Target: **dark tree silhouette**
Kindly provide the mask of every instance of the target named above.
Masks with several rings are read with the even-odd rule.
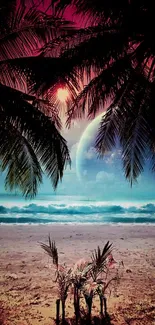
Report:
[[[60,134],[61,124],[57,108],[52,105],[50,101],[43,97],[37,97],[36,94],[31,95],[27,86],[27,80],[24,74],[19,75],[18,71],[14,63],[23,58],[33,57],[35,63],[36,56],[40,47],[60,36],[65,35],[72,31],[71,25],[62,19],[56,18],[40,11],[34,6],[26,7],[24,1],[19,1],[11,0],[9,1],[1,0],[0,7],[0,148],[1,170],[6,172],[6,187],[11,190],[18,189],[27,197],[32,197],[37,194],[38,187],[42,180],[42,175],[43,171],[50,177],[55,189],[59,180],[62,178],[65,165],[70,161],[69,153],[66,142]],[[53,80],[57,79],[53,73]]]
[[[116,139],[119,138],[122,150],[122,158],[126,178],[130,181],[131,185],[143,170],[144,165],[149,152],[152,167],[152,171],[155,171],[155,127],[154,123],[155,89],[155,31],[154,15],[155,3],[151,0],[118,0],[116,5],[116,1],[112,0],[107,1],[91,0],[66,0],[60,1],[54,0],[51,4],[55,7],[55,11],[60,17],[67,6],[74,5],[76,13],[82,16],[85,21],[87,27],[73,32],[69,35],[58,38],[58,45],[50,41],[43,47],[42,54],[38,58],[37,66],[33,65],[33,60],[26,61],[22,59],[16,64],[18,72],[26,72],[31,71],[30,82],[32,88],[40,93],[46,92],[50,87],[52,92],[56,79],[67,83],[71,89],[72,94],[68,109],[68,124],[73,119],[81,117],[87,114],[89,118],[93,118],[98,112],[103,112],[107,108],[102,120],[96,141],[96,147],[100,155],[103,156],[105,152],[110,150],[116,145]],[[77,78],[83,81],[83,87],[81,91],[76,92],[77,82]],[[56,63],[52,57],[51,59],[53,47],[60,57]],[[52,76],[53,67],[57,72],[55,81]],[[41,65],[41,69],[37,68]]]
[[[77,0],[69,1],[63,1],[58,4],[60,10],[70,3],[74,4],[78,13],[87,18],[92,27],[83,30],[88,32],[88,36],[81,40],[70,48],[63,51],[63,57],[68,58],[74,62],[74,67],[81,71],[85,71],[89,78],[89,82],[82,91],[76,98],[69,112],[69,119],[82,115],[88,104],[88,115],[92,117],[107,104],[108,108],[102,120],[96,142],[96,148],[102,156],[107,150],[111,150],[115,145],[117,136],[120,140],[122,151],[122,156],[125,175],[129,180],[131,184],[138,177],[142,170],[149,151],[151,152],[152,170],[155,171],[155,157],[154,153],[155,137],[154,111],[155,105],[155,36],[154,14],[155,5],[154,1],[136,0],[117,1],[117,7],[115,1],[81,1]]]

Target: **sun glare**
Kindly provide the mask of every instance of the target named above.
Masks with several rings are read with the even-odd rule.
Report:
[[[65,102],[67,99],[69,95],[68,90],[64,88],[59,88],[57,92],[57,96],[58,98],[61,102]]]

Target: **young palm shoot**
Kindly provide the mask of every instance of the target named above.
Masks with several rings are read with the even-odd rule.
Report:
[[[91,274],[93,280],[96,284],[97,285],[96,292],[98,294],[100,301],[100,312],[101,318],[103,315],[103,302],[104,304],[105,317],[107,314],[107,309],[106,298],[104,295],[102,288],[103,281],[98,277],[100,276],[104,273],[106,273],[107,259],[110,255],[112,250],[112,244],[109,243],[109,240],[105,245],[102,251],[99,246],[98,246],[97,250],[95,250],[91,257],[92,261],[92,265]]]
[[[62,323],[65,323],[65,314],[66,304],[66,300],[68,296],[68,292],[71,284],[71,269],[67,269],[66,266],[60,266],[60,268],[58,270],[58,278],[57,276],[58,289],[59,297],[61,301],[62,307]]]
[[[83,291],[83,293],[85,300],[87,308],[87,318],[89,323],[91,323],[91,318],[92,306],[93,298],[95,294],[93,282],[92,285],[89,286],[89,289],[85,288]],[[96,284],[95,285],[96,287]]]
[[[72,275],[72,281],[74,289],[74,309],[76,321],[76,325],[77,325],[80,317],[80,295],[81,291],[83,291],[84,286],[89,277],[89,274],[91,266],[88,262],[82,259],[75,264]]]
[[[58,285],[58,289],[59,299],[57,299],[56,304],[56,323],[59,324],[59,318],[60,320],[59,314],[60,302],[61,300],[62,308],[62,323],[66,322],[65,321],[65,308],[66,300],[68,295],[68,291],[71,284],[71,269],[67,269],[65,265],[63,266],[59,265],[58,262],[58,251],[54,241],[51,242],[50,235],[49,237],[49,245],[48,245],[41,243],[41,246],[45,251],[52,259],[53,260],[53,264],[56,268],[56,281]]]
[[[94,282],[96,282],[99,276],[104,272],[106,267],[107,257],[111,254],[112,248],[112,244],[109,243],[109,240],[105,245],[102,251],[99,246],[95,250],[92,255],[91,258],[92,261],[91,262],[92,267],[91,270],[91,275]]]
[[[107,311],[107,303],[106,296],[105,296],[110,286],[113,282],[117,282],[119,278],[118,275],[118,268],[116,274],[109,278],[110,269],[113,268],[111,269],[115,268],[116,261],[114,259],[112,254],[110,254],[107,259],[107,262],[105,267],[104,278],[104,282],[102,279],[98,279],[97,281],[98,285],[96,291],[97,295],[98,294],[100,301],[100,313],[101,317],[103,317],[103,314],[106,318],[108,314]],[[103,305],[104,307],[104,314],[103,311]]]

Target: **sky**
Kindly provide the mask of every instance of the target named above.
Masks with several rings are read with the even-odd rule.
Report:
[[[64,196],[83,196],[88,199],[92,200],[111,201],[137,201],[135,202],[144,201],[151,201],[155,200],[155,193],[154,189],[155,179],[155,175],[150,171],[148,166],[144,169],[144,173],[139,178],[137,183],[131,188],[129,182],[125,179],[121,159],[121,152],[120,148],[117,148],[111,152],[108,152],[103,159],[99,159],[94,148],[94,143],[99,125],[100,117],[94,121],[81,120],[75,121],[71,129],[63,129],[63,135],[68,142],[72,162],[71,169],[69,167],[65,170],[63,180],[58,186],[56,192],[54,192],[50,180],[46,177],[44,177],[44,181],[39,190],[39,194],[47,194],[57,196],[61,195]],[[0,194],[6,193],[4,187],[4,175],[0,175]]]
[[[99,119],[95,118],[96,122],[80,121],[76,121],[70,130],[65,130],[64,135],[68,141],[72,162],[72,168],[66,170],[62,183],[58,188],[58,193],[64,195],[65,192],[68,195],[82,195],[87,196],[88,199],[96,198],[107,201],[108,200],[117,201],[127,201],[154,200],[155,198],[154,190],[155,176],[150,170],[147,163],[143,173],[139,177],[138,182],[131,187],[129,183],[125,178],[122,166],[121,155],[121,150],[118,146],[113,152],[108,152],[103,159],[99,159],[94,148],[94,143],[99,125],[100,121],[100,116]]]

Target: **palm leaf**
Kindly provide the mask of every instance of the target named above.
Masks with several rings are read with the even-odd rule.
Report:
[[[52,119],[52,120],[55,124],[55,126],[59,129],[61,129],[61,120],[59,114],[59,110],[58,112],[57,106],[54,106],[51,100],[42,98],[35,98],[33,102],[33,105],[44,114]]]
[[[31,87],[35,91],[45,92],[53,86],[53,84],[65,85],[67,84],[71,92],[74,92],[75,98],[76,96],[74,89],[79,89],[77,78],[81,77],[85,72],[90,79],[92,71],[96,73],[101,72],[105,66],[109,66],[109,61],[117,59],[123,49],[125,50],[128,45],[128,39],[118,31],[112,28],[104,27],[102,25],[93,30],[93,38],[92,35],[92,29],[88,29],[84,32],[81,32],[82,36],[80,38],[80,31],[78,32],[79,36],[77,39],[86,38],[86,40],[69,49],[68,46],[64,50],[61,58],[39,57],[35,57],[18,59],[7,62],[10,71],[15,70],[19,73],[27,76],[27,80]],[[99,47],[102,42],[104,47]]]
[[[6,170],[6,175],[5,184],[6,188],[12,191],[18,189],[22,192],[25,197],[31,198],[37,194],[38,188],[42,180],[42,171],[39,162],[35,153],[29,142],[27,140],[15,127],[4,118],[4,121],[1,113],[0,138],[0,148],[1,168],[2,172]]]
[[[43,95],[50,89],[49,93],[51,96],[52,89],[56,90],[60,87],[67,87],[70,93],[75,95],[75,89],[79,90],[78,74],[73,70],[72,72],[72,66],[70,62],[63,59],[57,58],[45,58],[40,56],[38,57],[33,57],[23,58],[11,60],[8,62],[8,66],[11,72],[17,71],[21,75],[27,77],[27,82],[29,86],[30,91],[34,93],[34,94]]]
[[[148,124],[148,128],[147,133],[149,130],[149,138],[148,145],[150,152],[149,150],[149,154],[147,157],[150,161],[151,169],[154,174],[155,170],[155,133],[154,118],[151,118],[154,116],[155,98],[155,83],[153,82],[150,86],[150,90],[147,102],[147,109],[145,113],[145,117]]]
[[[126,88],[126,84],[129,80],[132,69],[131,64],[128,57],[123,57],[116,61],[105,69],[102,69],[102,71],[90,81],[76,97],[73,103],[69,103],[68,112],[68,118],[67,122],[70,126],[72,119],[79,118],[88,115],[89,118],[93,118],[100,111],[104,111],[111,101],[113,106],[117,106],[120,98],[123,94]]]
[[[78,46],[84,42],[86,42],[92,38],[98,37],[98,35],[102,35],[109,32],[114,32],[115,27],[113,26],[104,26],[103,28],[103,24],[100,24],[96,26],[91,26],[84,28],[72,28],[68,33],[60,35],[59,37],[53,39],[48,42],[46,42],[44,46],[40,49],[40,55],[47,57],[56,57],[62,55],[66,50],[68,55],[72,53],[67,51],[71,51],[77,46]]]
[[[129,46],[128,41],[128,35],[121,33],[120,28],[116,29],[115,26],[110,27],[99,25],[98,28],[98,32],[94,33],[90,38],[91,32],[91,28],[87,38],[87,39],[74,46],[71,48],[66,48],[62,54],[62,58],[68,59],[72,62],[70,62],[74,68],[76,67],[81,73],[85,72],[88,79],[91,78],[92,72],[99,74],[103,70],[101,69],[106,69],[116,60],[120,59],[120,55],[122,58],[122,52],[126,52]],[[101,43],[103,45],[101,48]]]
[[[98,0],[84,1],[86,0],[65,0],[61,1],[57,0],[52,0],[51,3],[55,10],[58,14],[63,13],[65,9],[69,6],[69,7],[74,8],[75,13],[82,16],[83,19],[86,19],[87,22],[96,24],[101,21],[109,20],[109,16],[113,21],[118,21],[123,19],[123,18],[130,22],[131,18],[130,14],[131,15],[137,17],[137,9],[140,12],[146,12],[149,10],[153,9],[153,2],[149,1],[147,2],[143,0],[132,1],[124,0],[126,1],[118,0],[117,3],[117,7],[115,0],[111,0],[108,2],[105,0],[102,1]],[[133,24],[133,20],[131,23]]]
[[[55,244],[55,241],[52,241],[52,243],[49,235],[49,245],[48,245],[41,243],[41,246],[50,257],[52,257],[53,261],[53,264],[57,266],[55,267],[58,267],[58,253],[57,248]]]
[[[150,96],[149,85],[145,78],[140,78],[135,72],[130,75],[130,79],[121,87],[113,103],[107,111],[105,115],[102,119],[101,125],[99,131],[96,142],[96,147],[100,155],[104,155],[107,150],[111,150],[114,145],[115,145],[116,139],[120,138],[120,143],[122,147],[122,155],[123,165],[125,176],[130,182],[132,186],[132,184],[143,170],[143,166],[144,166],[147,155],[148,148],[150,144],[150,131],[149,124],[147,118],[147,113],[148,101]]]
[[[91,274],[93,278],[94,281],[96,281],[99,274],[104,271],[104,269],[106,265],[106,260],[107,258],[110,254],[112,250],[112,244],[109,243],[109,240],[105,245],[101,251],[101,249],[98,245],[97,249],[92,253],[91,260],[92,258],[92,263]]]
[[[12,58],[16,58],[26,56],[34,55],[34,51],[42,46],[47,42],[61,35],[68,33],[72,27],[71,22],[66,21],[61,18],[57,18],[47,14],[40,11],[34,6],[28,9],[24,6],[15,6],[13,11],[9,13],[6,18],[6,22],[7,26],[4,32],[0,34],[0,45],[1,49],[0,54],[0,60],[7,60]]]
[[[139,115],[132,120],[132,124],[131,125],[126,133],[124,131],[122,143],[123,143],[123,149],[122,153],[123,165],[125,173],[125,176],[129,181],[132,187],[133,180],[134,181],[136,181],[139,175],[143,171],[143,167],[145,162],[146,154],[146,150],[148,143],[148,131],[147,133],[148,126],[145,120],[142,115]]]
[[[101,251],[101,248],[98,246],[94,251],[92,254],[92,259],[93,263],[94,263],[100,268],[106,260],[108,256],[111,252],[112,248],[112,244],[109,243],[109,240],[105,245]]]
[[[122,147],[122,155],[123,165],[125,173],[125,177],[129,180],[132,186],[133,181],[136,181],[139,175],[143,170],[144,165],[147,157],[147,152],[150,141],[150,131],[146,113],[150,94],[148,82],[143,78],[140,79],[136,74],[134,74],[132,80],[120,102],[120,109],[124,122],[120,123],[120,140]]]
[[[119,111],[117,107],[110,107],[102,118],[102,119],[96,140],[95,146],[100,156],[102,156],[106,153],[105,152],[109,151],[115,146],[117,138],[119,131],[117,122],[118,120],[119,115],[118,113]]]
[[[0,99],[0,108],[3,113],[6,117],[6,121],[11,122],[20,132],[24,134],[30,144],[33,148],[38,158],[40,163],[43,167],[49,177],[50,177],[55,189],[58,183],[58,182],[62,177],[64,168],[66,163],[70,162],[69,152],[65,141],[56,128],[53,121],[28,102],[25,99],[26,95],[20,92],[5,86],[0,85],[0,90],[1,94]]]

